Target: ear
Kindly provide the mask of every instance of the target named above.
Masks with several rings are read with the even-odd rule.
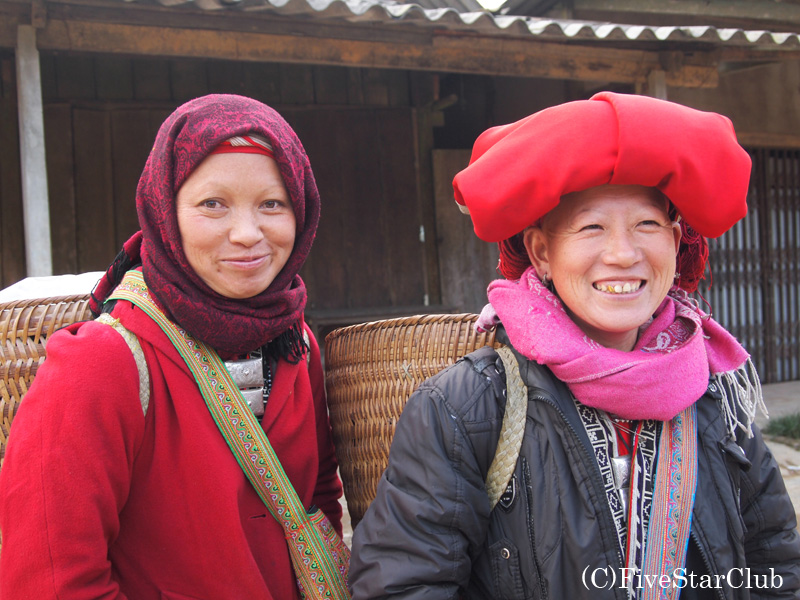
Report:
[[[677,256],[680,246],[680,241],[682,237],[682,230],[679,222],[675,221],[672,221],[672,226],[674,239],[675,251],[675,255]]]
[[[540,226],[531,226],[523,231],[523,242],[532,265],[535,267],[537,274],[541,277],[546,274],[552,278],[552,274],[549,263],[547,248],[547,238],[545,233]]]

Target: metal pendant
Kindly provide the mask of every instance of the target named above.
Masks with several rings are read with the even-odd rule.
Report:
[[[616,456],[611,458],[611,463],[615,486],[618,491],[624,511],[627,515],[628,509],[628,500],[630,485],[631,463],[631,455],[625,456]]]
[[[232,361],[225,361],[225,365],[234,381],[238,387],[251,410],[256,417],[261,417],[264,413],[264,374],[261,357],[252,358]]]

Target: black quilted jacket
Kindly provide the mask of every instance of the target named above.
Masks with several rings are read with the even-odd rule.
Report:
[[[548,369],[522,359],[521,374],[529,389],[526,432],[513,480],[513,491],[490,513],[484,482],[499,436],[503,413],[505,380],[501,361],[493,350],[482,349],[424,383],[409,401],[398,424],[387,469],[379,483],[377,497],[354,532],[350,580],[355,600],[390,597],[422,599],[476,598],[495,599],[625,599],[618,545],[597,464],[570,394]],[[800,544],[794,512],[777,465],[757,430],[753,438],[730,439],[719,409],[720,393],[713,382],[698,401],[699,475],[686,568],[671,581],[681,589],[680,599],[800,598]]]

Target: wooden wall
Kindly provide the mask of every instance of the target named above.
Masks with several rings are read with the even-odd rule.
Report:
[[[25,277],[26,272],[22,213],[18,121],[16,106],[16,81],[13,55],[0,53],[0,287],[7,285]]]
[[[435,76],[377,69],[196,60],[164,60],[41,53],[54,270],[55,274],[103,270],[138,226],[135,210],[135,187],[160,123],[179,103],[206,93],[241,93],[273,105],[290,122],[307,148],[322,196],[322,220],[312,254],[302,274],[310,290],[309,313],[321,328],[402,314],[441,310],[430,159],[433,137],[429,106],[436,91]],[[3,77],[0,98],[0,234],[0,288],[25,277],[13,54],[0,55]]]
[[[309,313],[320,333],[334,326],[397,315],[445,311],[476,311],[484,304],[486,284],[496,276],[496,248],[475,239],[469,219],[457,212],[452,202],[451,176],[466,164],[472,143],[482,130],[576,95],[564,82],[343,67],[180,59],[159,59],[43,52],[41,56],[54,269],[57,274],[104,269],[124,242],[138,227],[134,203],[135,187],[160,122],[180,103],[205,93],[238,93],[254,97],[276,107],[296,129],[310,156],[322,197],[322,219],[314,249],[302,274],[310,290]],[[8,285],[25,276],[16,127],[16,98],[13,54],[0,55],[3,70],[0,205],[0,286]]]

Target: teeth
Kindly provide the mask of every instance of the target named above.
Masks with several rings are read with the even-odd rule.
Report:
[[[641,286],[641,282],[637,282],[632,284],[628,282],[624,284],[614,284],[602,285],[594,284],[595,289],[613,294],[624,294],[637,291]]]

